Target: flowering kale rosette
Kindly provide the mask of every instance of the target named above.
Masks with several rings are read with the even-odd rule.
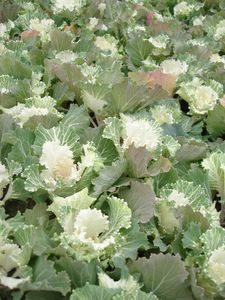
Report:
[[[64,299],[75,300],[158,300],[217,300],[225,298],[225,105],[225,25],[224,16],[225,2],[221,0],[160,0],[1,0],[0,5],[0,266],[0,298],[18,300]]]

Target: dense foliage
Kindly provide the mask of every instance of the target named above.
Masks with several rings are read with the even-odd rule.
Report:
[[[225,179],[225,99],[224,95],[225,73],[225,0],[186,1],[168,0],[32,0],[2,0],[0,4],[0,110],[0,294],[1,299],[26,300],[66,299],[75,300],[179,300],[208,300],[225,298]]]

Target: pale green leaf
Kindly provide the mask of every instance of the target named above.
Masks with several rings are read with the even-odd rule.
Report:
[[[132,216],[131,211],[127,204],[124,200],[114,197],[110,197],[112,198],[108,198],[108,203],[110,208],[109,217],[109,229],[106,233],[102,235],[102,238],[106,239],[118,233],[118,231],[122,228],[129,228],[131,225],[131,218]]]
[[[82,88],[81,96],[84,103],[88,108],[96,114],[100,116],[102,112],[104,107],[107,103],[106,100],[106,96],[108,92],[109,92],[107,88],[101,85],[85,84]]]
[[[216,249],[220,248],[220,247],[224,246],[225,240],[225,229],[224,229],[221,227],[215,227],[208,230],[202,235],[201,240],[204,244],[204,250],[206,254],[210,255],[210,253]]]
[[[22,176],[23,177],[25,178],[24,187],[25,185],[25,190],[29,192],[35,192],[39,190],[44,188],[44,184],[40,176],[39,165],[37,164],[33,164],[29,166],[23,171]]]
[[[192,249],[194,249],[192,250],[200,248],[198,247],[202,248],[201,247],[199,240],[202,233],[201,230],[200,226],[198,223],[194,223],[192,222],[189,227],[188,230],[185,231],[183,235],[182,241],[184,248]]]
[[[121,153],[121,151],[120,140],[122,128],[122,124],[121,120],[115,117],[110,117],[105,120],[105,127],[103,131],[103,137],[109,139],[113,141],[115,146],[117,149],[118,153],[122,154]]]
[[[78,156],[78,153],[80,149],[78,142],[79,136],[78,138],[77,132],[75,128],[67,125],[68,124],[64,124],[48,129],[45,128],[41,125],[38,126],[35,132],[36,137],[34,143],[32,147],[33,147],[35,153],[40,155],[42,152],[42,147],[45,142],[50,141],[54,141],[59,140],[62,145],[66,145],[71,149],[69,150],[73,151],[75,156]]]
[[[202,165],[204,169],[208,171],[209,179],[210,186],[212,190],[214,190],[218,191],[220,196],[222,200],[225,199],[225,154],[221,152],[213,152],[209,157],[203,160]]]

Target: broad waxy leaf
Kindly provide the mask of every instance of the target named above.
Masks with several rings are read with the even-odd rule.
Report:
[[[142,258],[132,263],[129,267],[132,273],[136,272],[141,273],[143,279],[144,285],[146,291],[151,291],[160,298],[167,299],[181,299],[182,296],[184,300],[185,299],[189,299],[190,295],[183,282],[187,279],[188,273],[185,269],[184,265],[179,255],[173,256],[169,254],[165,255],[161,253],[162,254],[152,254],[150,259]]]
[[[129,190],[122,191],[120,195],[121,198],[125,199],[125,200],[132,211],[133,217],[137,218],[139,222],[146,223],[150,220],[150,218],[154,215],[153,210],[155,199],[155,195],[151,187],[147,184],[142,183],[137,181],[133,181]]]
[[[217,300],[225,298],[225,171],[225,112],[225,41],[224,0],[186,1],[164,0],[160,1],[114,0],[97,1],[79,0],[18,0],[0,0],[0,215],[0,298],[16,300],[183,300]]]

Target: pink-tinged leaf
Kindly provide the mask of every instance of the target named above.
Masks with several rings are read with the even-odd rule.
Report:
[[[225,95],[219,100],[221,101],[219,101],[222,106],[225,107]]]
[[[157,85],[161,86],[162,88],[163,89],[167,91],[170,96],[173,94],[174,89],[176,85],[176,76],[169,74],[165,74],[161,71],[159,70],[155,70],[149,74],[149,86],[153,88],[154,87]]]
[[[147,73],[142,71],[138,71],[136,72],[130,72],[128,73],[128,77],[138,85],[149,85],[152,81],[149,77],[149,73]]]
[[[151,26],[153,22],[153,18],[155,14],[155,13],[151,11],[152,12],[148,12],[146,16],[146,22],[148,26]]]
[[[160,156],[158,160],[153,163],[150,167],[149,170],[151,176],[156,176],[160,174],[161,173],[165,173],[169,172],[172,166],[172,164],[168,158],[161,156]]]
[[[28,38],[30,38],[38,36],[40,33],[39,31],[35,30],[26,30],[28,31],[23,31],[21,34],[21,39],[24,40]]]
[[[153,20],[151,24],[150,22],[150,25],[152,29],[155,34],[165,33],[169,35],[171,35],[170,36],[182,31],[182,29],[180,25],[176,22],[175,24],[174,21],[170,21],[166,22],[161,21]]]

